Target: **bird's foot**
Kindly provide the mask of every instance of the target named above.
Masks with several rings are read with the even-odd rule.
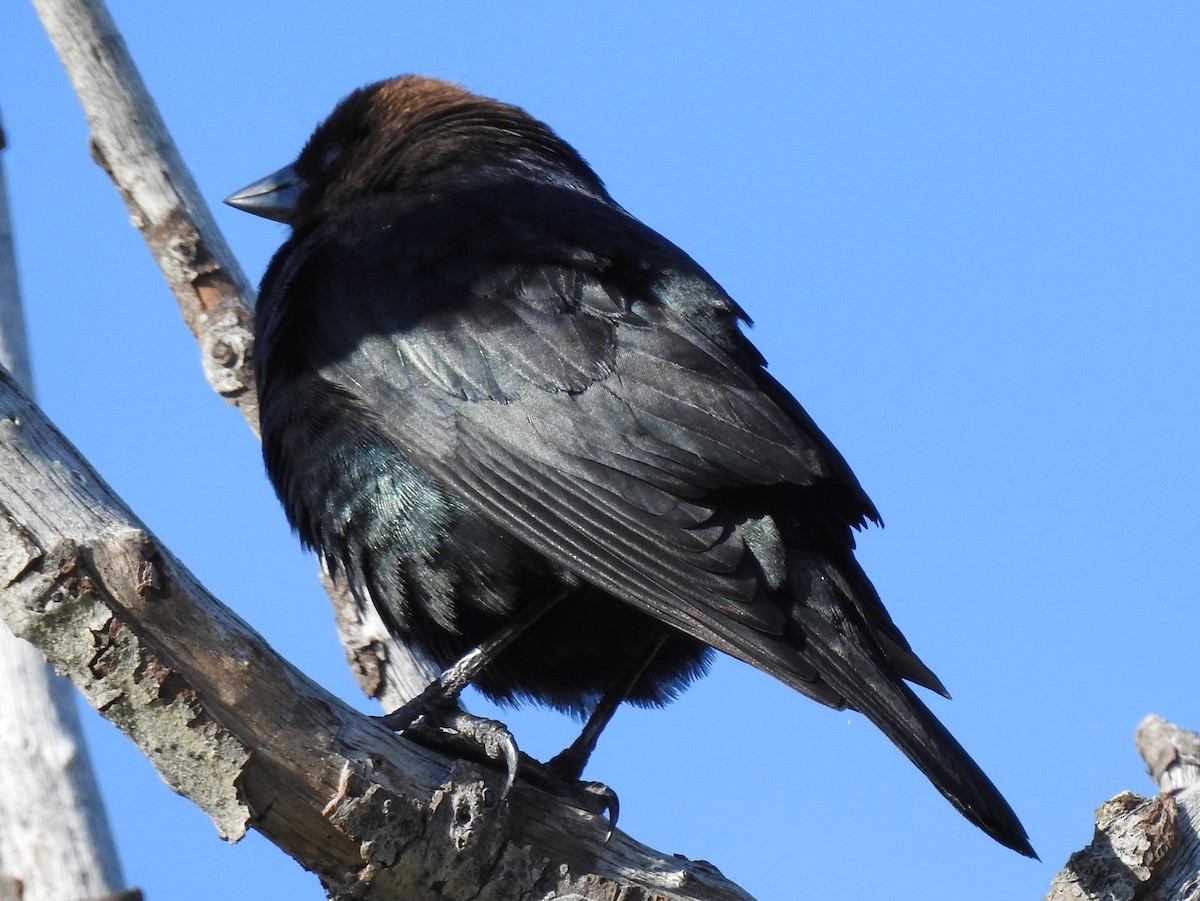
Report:
[[[584,733],[571,745],[545,763],[538,765],[543,787],[557,794],[577,800],[580,807],[593,813],[606,815],[609,823],[606,841],[610,838],[616,826],[619,813],[619,801],[615,791],[603,783],[583,780],[582,774],[594,748],[599,731],[585,728]],[[602,720],[607,723],[607,715]]]
[[[582,760],[568,748],[546,764],[520,752],[508,727],[498,721],[466,713],[456,703],[428,705],[426,698],[418,697],[389,714],[377,718],[381,723],[430,748],[459,757],[492,764],[504,770],[506,778],[500,799],[506,799],[519,772],[527,782],[555,795],[592,814],[604,816],[608,820],[607,841],[615,829],[619,813],[619,800],[615,792],[604,783],[581,780],[580,775],[586,760]]]
[[[439,728],[459,736],[479,748],[488,759],[504,766],[506,777],[500,800],[506,799],[517,777],[520,761],[520,753],[514,738],[507,726],[499,721],[473,715],[456,709],[438,722]]]
[[[522,754],[522,771],[526,780],[551,793],[567,799],[576,806],[592,814],[604,816],[609,821],[605,841],[609,840],[615,830],[619,814],[619,800],[616,792],[604,783],[579,779],[580,769],[565,765],[560,761],[566,751],[546,763],[540,763]]]
[[[497,764],[504,769],[506,777],[500,800],[506,799],[517,776],[521,756],[516,743],[508,727],[499,721],[469,714],[455,703],[431,707],[417,703],[421,697],[409,702],[394,712],[378,718],[384,725],[426,745],[461,757],[479,759]]]
[[[379,718],[383,724],[394,731],[403,732],[420,717],[440,717],[462,711],[457,699],[476,674],[485,655],[481,649],[477,648],[468,653],[427,685],[425,689],[395,710]]]

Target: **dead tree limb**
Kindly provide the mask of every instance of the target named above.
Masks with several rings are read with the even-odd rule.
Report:
[[[52,671],[40,652],[0,624],[0,762],[0,897],[7,893],[29,901],[54,901],[61,898],[92,899],[112,894],[124,885],[118,857],[85,745],[72,688]],[[0,163],[0,363],[32,394],[32,382],[4,172]],[[0,152],[6,147],[5,133],[0,125]]]
[[[253,630],[212,597],[144,527],[5,374],[0,375],[0,613],[15,633],[37,645],[104,715],[121,727],[149,757],[168,784],[200,805],[229,840],[253,827],[318,875],[332,898],[383,899],[639,898],[669,901],[746,901],[748,896],[709,866],[654,852],[618,832],[606,843],[606,822],[520,781],[501,804],[502,772],[428,751],[387,731],[312,683],[271,650]]]
[[[200,346],[202,368],[211,386],[237,408],[257,434],[258,411],[252,364],[254,294],[204,202],[131,58],[122,37],[101,0],[34,0],[35,8],[69,76],[89,124],[92,155],[111,178],[173,292],[182,315]],[[342,642],[353,671],[363,690],[391,710],[421,691],[436,674],[436,668],[394,640],[373,611],[361,611],[342,586],[327,584]]]
[[[1054,880],[1045,901],[1197,901],[1200,897],[1200,839],[1196,833],[1200,820],[1200,735],[1180,728],[1155,715],[1149,715],[1138,726],[1135,742],[1161,792],[1150,799],[1126,791],[1104,803],[1096,812],[1096,832],[1092,844],[1074,854]]]
[[[89,0],[34,0],[35,8],[69,76],[89,123],[91,152],[99,165],[110,175],[178,301],[184,319],[201,345],[203,370],[214,389],[241,409],[253,428],[257,429],[257,412],[250,358],[252,339],[250,288],[207,209],[128,53],[127,49],[103,3]]]

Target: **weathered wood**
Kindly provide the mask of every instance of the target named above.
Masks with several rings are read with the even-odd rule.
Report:
[[[88,120],[93,158],[110,175],[174,293],[184,319],[200,344],[204,371],[214,389],[237,406],[257,430],[257,412],[250,358],[253,325],[244,299],[253,296],[248,283],[220,234],[134,65],[123,40],[100,0],[34,0],[35,8],[67,72]]]
[[[99,898],[124,885],[118,858],[91,767],[70,685],[53,673],[41,653],[0,623],[0,793],[0,899],[10,895],[29,901]],[[33,391],[3,166],[0,162],[0,362],[27,391]],[[0,126],[0,151],[7,144]],[[8,561],[0,560],[0,571]]]
[[[0,614],[17,634],[32,642],[147,754],[169,785],[201,806],[230,840],[254,827],[319,876],[332,897],[371,899],[464,899],[555,898],[574,893],[586,899],[745,900],[748,896],[708,865],[654,852],[619,832],[605,842],[606,822],[519,781],[505,804],[499,799],[500,771],[437,754],[397,737],[315,685],[271,650],[253,630],[208,594],[116,497],[6,374],[1,376],[0,394]]]
[[[1153,714],[1139,724],[1135,741],[1162,793],[1149,799],[1126,791],[1104,803],[1096,812],[1096,833],[1091,845],[1074,853],[1052,883],[1045,901],[1197,901],[1200,897],[1200,839],[1196,836],[1200,817],[1200,735],[1178,727]]]
[[[1150,714],[1138,726],[1134,741],[1139,752],[1150,768],[1150,773],[1163,793],[1178,791],[1200,784],[1200,734],[1178,727],[1158,715]]]
[[[33,385],[17,268],[11,215],[8,207],[7,188],[2,162],[0,162],[0,361],[29,393],[33,394]],[[0,151],[5,150],[8,144],[7,135],[0,120]]]
[[[252,371],[252,312],[254,295],[194,183],[107,10],[99,0],[34,0],[34,5],[73,84],[89,124],[92,154],[114,182],[177,300],[182,316],[200,345],[202,366],[211,387],[237,407],[255,432],[258,428],[257,396]],[[326,581],[342,643],[360,687],[391,710],[415,695],[436,675],[436,669],[421,656],[393,639],[377,617],[359,610],[344,587]]]

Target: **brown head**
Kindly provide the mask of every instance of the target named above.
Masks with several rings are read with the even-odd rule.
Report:
[[[547,126],[518,107],[471,93],[455,84],[423,76],[405,75],[363,87],[346,97],[315,131],[294,163],[242,189],[225,200],[232,206],[300,228],[363,197],[387,193],[430,197],[505,177],[523,177],[556,183],[607,198],[603,185],[579,154]]]

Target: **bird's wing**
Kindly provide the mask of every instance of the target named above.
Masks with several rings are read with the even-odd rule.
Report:
[[[686,255],[618,209],[595,202],[589,210],[523,209],[514,200],[469,198],[405,211],[357,209],[352,223],[334,221],[293,249],[284,273],[288,313],[310,320],[310,364],[357,403],[374,428],[455,495],[558,564],[687,633],[773,673],[828,703],[839,703],[783,634],[786,611],[770,599],[761,563],[748,553],[744,522],[763,511],[738,511],[723,499],[742,489],[766,491],[829,483],[839,512],[826,527],[848,553],[851,527],[875,512],[840,457],[795,401],[762,371],[761,359],[738,330],[736,305]],[[583,204],[571,191],[540,204]]]

